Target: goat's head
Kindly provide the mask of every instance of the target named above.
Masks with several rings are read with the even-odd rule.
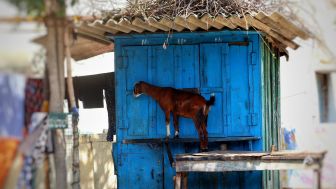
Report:
[[[143,94],[144,90],[143,87],[144,89],[144,82],[142,81],[139,82],[134,85],[133,95],[136,97],[138,97]]]

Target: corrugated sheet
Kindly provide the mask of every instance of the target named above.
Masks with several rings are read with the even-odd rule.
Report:
[[[199,31],[234,30],[255,30],[263,32],[267,37],[268,42],[280,49],[280,51],[285,52],[287,47],[294,49],[296,49],[300,46],[292,40],[298,37],[304,39],[309,39],[309,34],[294,24],[278,13],[274,13],[270,15],[261,12],[253,16],[251,15],[246,15],[243,17],[239,17],[235,16],[227,17],[220,15],[213,17],[209,15],[205,15],[201,17],[197,17],[196,15],[190,15],[186,17],[177,16],[174,20],[163,18],[159,20],[151,17],[145,19],[137,18],[130,20],[123,18],[119,20],[110,19],[103,23],[103,20],[96,20],[91,23],[84,22],[78,25],[78,33],[100,40],[107,41],[106,34],[110,34],[114,35],[134,33],[159,33],[171,31],[175,31],[179,32],[186,31]]]

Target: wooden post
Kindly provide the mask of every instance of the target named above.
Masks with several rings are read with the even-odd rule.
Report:
[[[314,175],[315,177],[314,180],[315,178],[314,183],[314,189],[320,189],[322,188],[321,183],[321,170],[320,168],[315,170],[314,171]]]
[[[188,187],[188,182],[187,175],[188,173],[187,172],[183,172],[182,175],[182,183],[183,189],[187,189]]]
[[[68,101],[69,99],[72,115],[72,120],[73,142],[73,152],[72,156],[73,160],[72,165],[73,178],[72,185],[73,189],[80,189],[80,171],[79,150],[79,143],[78,122],[78,117],[79,117],[76,105],[75,98],[73,83],[72,73],[70,48],[69,35],[70,29],[69,31],[68,23],[66,29],[64,33],[64,38],[66,57],[67,82],[68,96]]]
[[[50,94],[49,101],[49,112],[63,112],[64,88],[64,67],[64,45],[63,34],[64,26],[59,24],[64,24],[65,16],[56,16],[61,12],[65,12],[65,6],[60,5],[59,1],[55,0],[44,0],[45,10],[45,25],[47,29],[47,42],[46,47],[47,55],[46,55]],[[57,188],[67,188],[67,172],[65,160],[66,155],[65,146],[65,140],[63,130],[56,129],[52,131],[54,147],[55,172],[56,180],[55,184]]]
[[[175,189],[181,189],[181,181],[182,173],[178,172],[177,171],[174,181],[176,182],[174,183]]]

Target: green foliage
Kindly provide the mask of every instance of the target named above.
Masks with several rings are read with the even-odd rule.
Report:
[[[28,15],[33,16],[41,16],[43,13],[45,9],[44,2],[44,0],[5,0],[7,1],[11,4],[17,7],[19,11],[23,11],[27,13]]]
[[[45,10],[45,0],[5,0],[8,2],[18,8],[19,11],[22,11],[26,13],[27,15],[32,16],[38,17],[40,16],[44,16]],[[57,0],[60,7],[60,11],[56,13],[58,17],[59,16],[65,16],[66,12],[67,0]],[[78,0],[69,0],[70,5],[72,6],[78,2]]]

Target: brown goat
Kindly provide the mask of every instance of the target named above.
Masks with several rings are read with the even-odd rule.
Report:
[[[174,137],[178,137],[179,133],[178,120],[179,116],[192,119],[194,123],[198,133],[200,140],[200,147],[201,151],[206,151],[208,144],[207,119],[210,106],[214,105],[215,99],[214,95],[211,95],[210,100],[206,102],[205,98],[198,94],[181,90],[176,89],[169,87],[160,87],[152,85],[143,81],[141,81],[135,84],[133,93],[136,98],[142,94],[146,94],[156,100],[164,112],[165,114],[166,127],[167,133],[167,137],[171,136],[170,135],[170,113],[172,112],[173,116],[175,133]]]

